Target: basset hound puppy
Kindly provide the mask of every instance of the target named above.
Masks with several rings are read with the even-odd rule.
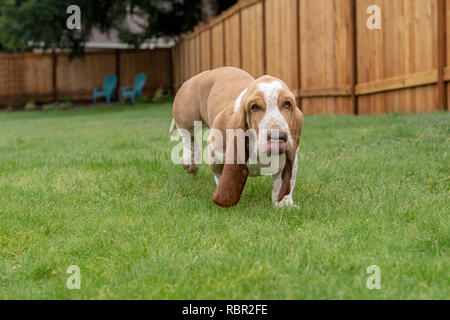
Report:
[[[297,106],[295,96],[284,82],[271,76],[265,76],[255,79],[248,73],[238,68],[224,67],[204,72],[191,78],[182,85],[175,98],[173,106],[173,119],[171,129],[172,138],[178,131],[183,140],[183,166],[188,173],[195,174],[199,168],[198,149],[194,136],[194,123],[198,121],[210,128],[210,135],[208,139],[208,160],[215,177],[217,188],[212,199],[220,207],[230,207],[236,205],[239,201],[248,176],[273,175],[272,203],[277,207],[295,206],[292,198],[297,172],[298,150],[303,120],[303,114]]]

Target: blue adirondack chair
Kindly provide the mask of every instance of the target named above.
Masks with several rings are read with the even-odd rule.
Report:
[[[134,103],[135,103],[137,95],[142,95],[143,93],[142,91],[145,85],[146,81],[146,76],[144,73],[140,73],[135,77],[135,81],[134,86],[129,86],[120,88],[121,96],[122,98],[126,99],[126,97],[130,97],[133,104]]]
[[[103,91],[100,90],[96,88],[94,88],[93,97],[93,102],[96,103],[97,97],[105,97],[108,104],[110,103],[111,99],[112,96],[117,85],[117,78],[116,76],[111,74],[112,75],[108,75],[104,78]]]

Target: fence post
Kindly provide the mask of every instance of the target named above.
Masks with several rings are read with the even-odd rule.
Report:
[[[300,110],[302,110],[301,100],[302,101],[300,94],[301,90],[301,36],[301,29],[300,16],[301,18],[300,9],[300,0],[297,0],[296,2],[297,30],[297,35],[296,39],[297,43],[297,58],[298,62],[297,73],[297,80],[298,82],[297,87],[297,92],[296,92],[298,103]]]
[[[200,52],[199,50],[200,60],[200,70],[201,72],[205,71],[204,66],[203,68],[204,63],[203,52],[203,48],[202,33],[203,33],[200,29],[199,34],[199,44]]]
[[[175,91],[175,83],[176,81],[174,61],[175,61],[175,47],[172,47],[170,50],[170,82],[171,86],[170,90],[171,90],[173,94]]]
[[[209,26],[210,46],[210,69],[213,69],[213,33],[212,29],[213,29],[211,25]]]
[[[222,20],[223,34],[223,66],[226,66],[226,35],[225,20]]]
[[[54,101],[57,101],[57,56],[55,50],[56,49],[52,49],[52,91],[52,97]]]
[[[117,100],[120,101],[120,49],[116,49],[115,52],[115,61],[116,59],[115,71],[117,79],[116,94]]]
[[[359,115],[358,101],[358,97],[357,97],[355,92],[357,83],[357,11],[357,7],[356,0],[352,0],[351,3],[351,17],[352,15],[351,24],[352,48],[352,74],[351,95],[353,106],[353,111],[354,115]]]
[[[242,8],[240,5],[239,10],[239,50],[240,58],[240,68],[243,69],[243,55],[242,38]]]
[[[437,42],[438,46],[437,50],[438,50],[438,86],[438,99],[439,109],[444,110],[448,110],[447,93],[446,83],[444,77],[444,70],[446,67],[446,10],[446,0],[438,0],[438,37]]]
[[[266,29],[266,1],[264,0],[262,0],[262,14],[263,24],[262,22],[263,32],[263,73],[266,74],[267,74],[267,48]]]

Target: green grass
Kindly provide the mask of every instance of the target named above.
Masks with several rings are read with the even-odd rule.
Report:
[[[177,299],[395,299],[450,298],[449,162],[450,116],[445,112],[422,115],[385,115],[365,117],[333,116],[306,116],[302,136],[298,178],[294,198],[300,210],[275,210],[270,201],[271,177],[250,178],[239,206],[223,210],[212,203],[211,197],[215,189],[214,179],[207,165],[202,165],[197,176],[188,176],[181,167],[171,164],[170,153],[175,143],[170,143],[168,133],[171,117],[171,106],[166,104],[26,113],[0,113],[0,299],[112,299],[116,298]],[[381,268],[381,290],[370,290],[366,288],[367,267],[374,264]],[[68,265],[78,265],[81,269],[81,290],[67,290],[66,284]]]

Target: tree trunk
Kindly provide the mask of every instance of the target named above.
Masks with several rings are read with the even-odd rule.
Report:
[[[201,0],[202,8],[202,20],[206,23],[208,22],[217,15],[217,0]]]

